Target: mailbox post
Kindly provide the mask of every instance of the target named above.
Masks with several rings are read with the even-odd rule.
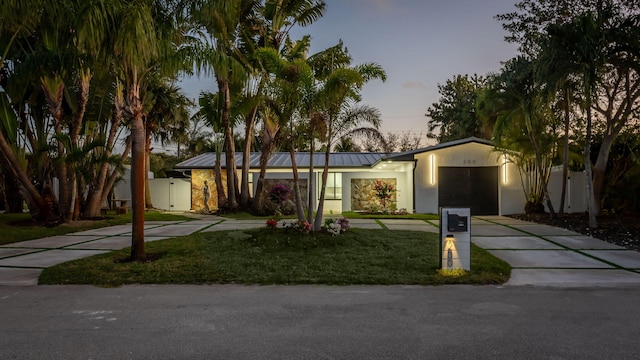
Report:
[[[448,270],[459,269],[470,270],[470,245],[471,241],[470,230],[471,223],[470,208],[446,208],[442,207],[440,210],[440,239],[441,267]]]

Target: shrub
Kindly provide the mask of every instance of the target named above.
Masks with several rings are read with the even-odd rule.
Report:
[[[325,219],[325,228],[332,236],[336,236],[350,228],[348,220],[345,218],[336,219],[332,218]]]
[[[306,234],[310,232],[312,228],[311,224],[305,220],[296,220],[298,221],[290,222],[284,222],[283,224],[285,229],[288,230],[293,230],[301,233]]]

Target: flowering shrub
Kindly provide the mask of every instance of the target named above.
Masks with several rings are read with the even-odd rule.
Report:
[[[284,228],[288,230],[294,230],[301,233],[305,234],[310,232],[312,228],[312,225],[308,222],[304,220],[298,220],[294,222],[284,223]]]
[[[346,230],[350,228],[348,220],[346,218],[342,218],[338,219],[329,218],[325,220],[325,227],[328,232],[334,236],[338,235],[341,233],[346,232]]]
[[[380,202],[381,206],[386,210],[387,201],[391,200],[395,192],[393,185],[384,182],[380,180],[375,181],[374,189],[376,192],[376,196]]]
[[[290,189],[285,185],[278,183],[272,187],[269,197],[270,197],[270,200],[279,205],[281,205],[285,203],[289,198],[290,193]]]
[[[269,228],[276,228],[278,224],[278,220],[274,219],[270,219],[266,221],[266,226]]]

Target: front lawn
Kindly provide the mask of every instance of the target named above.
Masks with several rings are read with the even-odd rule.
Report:
[[[352,219],[411,219],[433,221],[437,222],[440,217],[436,214],[412,214],[414,213],[400,215],[396,214],[385,214],[383,213],[371,214],[356,212],[343,212],[341,215],[347,218]]]
[[[130,253],[129,248],[67,263],[43,270],[39,284],[91,284],[101,286],[115,286],[138,283],[151,284],[197,284],[220,283],[265,284],[327,284],[336,285],[359,284],[421,284],[425,285],[454,283],[477,284],[498,284],[507,281],[510,275],[510,266],[479,248],[472,245],[472,271],[458,277],[441,275],[439,271],[438,236],[430,233],[406,231],[351,229],[346,233],[333,237],[326,233],[302,234],[281,229],[257,229],[198,233],[183,237],[148,243],[145,247],[148,254],[160,255],[159,260],[143,263],[126,261]]]
[[[116,225],[126,224],[132,221],[130,211],[128,214],[116,215],[113,213],[106,215],[104,219],[96,220],[86,220],[76,221],[69,223],[63,223],[57,226],[49,227],[34,222],[29,213],[13,214],[0,214],[0,245],[8,244],[23,241],[65,234],[97,228]],[[145,221],[177,221],[194,220],[185,216],[154,211],[147,211],[145,214]]]

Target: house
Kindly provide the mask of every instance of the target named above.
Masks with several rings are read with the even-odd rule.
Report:
[[[406,152],[389,154],[381,153],[331,153],[324,209],[325,213],[340,213],[344,211],[364,211],[379,206],[375,191],[376,180],[397,189],[390,200],[391,207],[419,213],[437,213],[439,207],[470,207],[473,215],[504,215],[522,212],[526,199],[522,190],[520,175],[515,165],[511,163],[506,155],[496,150],[490,141],[477,138],[468,138]],[[191,172],[191,208],[196,211],[204,209],[204,194],[205,182],[212,193],[208,203],[210,209],[217,209],[214,176],[215,153],[206,153],[177,164],[174,169]],[[301,192],[307,195],[307,187],[312,185],[314,196],[311,200],[316,208],[324,162],[325,153],[315,153],[313,161],[314,166],[313,175],[309,175],[310,153],[296,153],[296,161],[299,171]],[[267,191],[278,182],[291,187],[293,180],[290,153],[273,153],[268,163],[265,187]],[[254,192],[259,173],[260,153],[250,153],[250,188]],[[243,153],[235,153],[239,178]],[[224,155],[220,166],[226,167]]]

